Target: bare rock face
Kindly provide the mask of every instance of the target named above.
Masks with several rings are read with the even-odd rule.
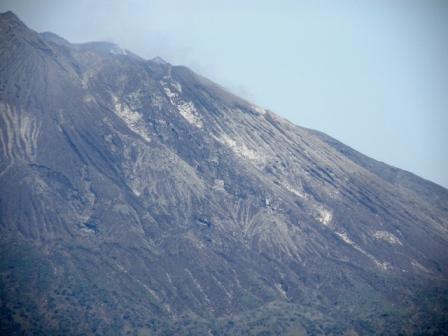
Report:
[[[298,127],[272,113],[233,95],[183,66],[173,66],[158,58],[147,61],[110,43],[73,44],[51,33],[39,34],[27,28],[12,12],[0,15],[0,330],[3,335],[107,335],[116,334],[147,335],[310,335],[441,334],[448,329],[448,191],[430,182],[367,157],[321,133]]]

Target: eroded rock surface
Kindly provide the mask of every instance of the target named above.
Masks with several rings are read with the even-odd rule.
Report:
[[[447,327],[448,191],[428,181],[369,158],[319,132],[299,127],[234,95],[183,66],[173,66],[161,59],[145,60],[110,43],[73,44],[51,33],[39,34],[29,29],[11,12],[0,15],[0,277],[1,330],[3,334],[144,334],[245,335],[249,334],[342,335],[441,333]]]

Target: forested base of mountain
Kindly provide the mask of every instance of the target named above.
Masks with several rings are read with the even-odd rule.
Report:
[[[96,271],[95,260],[88,261],[82,249],[76,248],[61,253],[70,255],[71,263],[67,264],[62,256],[43,254],[42,248],[23,243],[2,241],[0,253],[0,294],[1,306],[0,329],[2,335],[105,335],[112,334],[135,335],[302,335],[363,335],[368,334],[391,335],[443,335],[448,327],[448,302],[443,300],[448,297],[448,283],[438,282],[423,285],[427,290],[398,294],[396,304],[385,305],[374,289],[354,280],[346,284],[343,291],[332,289],[332,295],[325,297],[318,295],[311,297],[304,293],[303,304],[276,301],[263,305],[254,297],[242,298],[244,306],[255,307],[245,312],[222,314],[216,316],[212,310],[200,315],[191,311],[167,318],[163,306],[151,301],[144,289],[134,297],[125,297],[117,292],[122,284],[118,283],[112,273],[109,278]],[[386,279],[391,291],[400,290],[400,279]],[[386,283],[380,276],[376,276],[375,283]],[[422,288],[422,283],[416,283],[414,288]]]

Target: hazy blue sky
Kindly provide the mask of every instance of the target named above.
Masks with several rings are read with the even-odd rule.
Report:
[[[97,40],[112,41],[148,59],[159,55],[174,64],[183,64],[218,82],[232,91],[301,125],[323,131],[368,155],[384,162],[406,169],[448,187],[448,1],[410,0],[297,1],[225,0],[153,1],[149,0],[113,1],[56,1],[10,1],[0,0],[0,11],[13,10],[24,22],[37,31],[52,31],[74,42]]]

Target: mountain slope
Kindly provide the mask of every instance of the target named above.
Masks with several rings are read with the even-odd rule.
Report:
[[[105,41],[74,45],[51,33],[39,34],[27,28],[12,12],[0,14],[0,131],[1,329],[5,334],[191,334],[344,334],[389,334],[442,333],[447,324],[448,226],[448,190],[413,175],[368,158],[321,133],[296,126],[278,116],[229,93],[217,85],[185,68],[156,60],[146,60]]]

